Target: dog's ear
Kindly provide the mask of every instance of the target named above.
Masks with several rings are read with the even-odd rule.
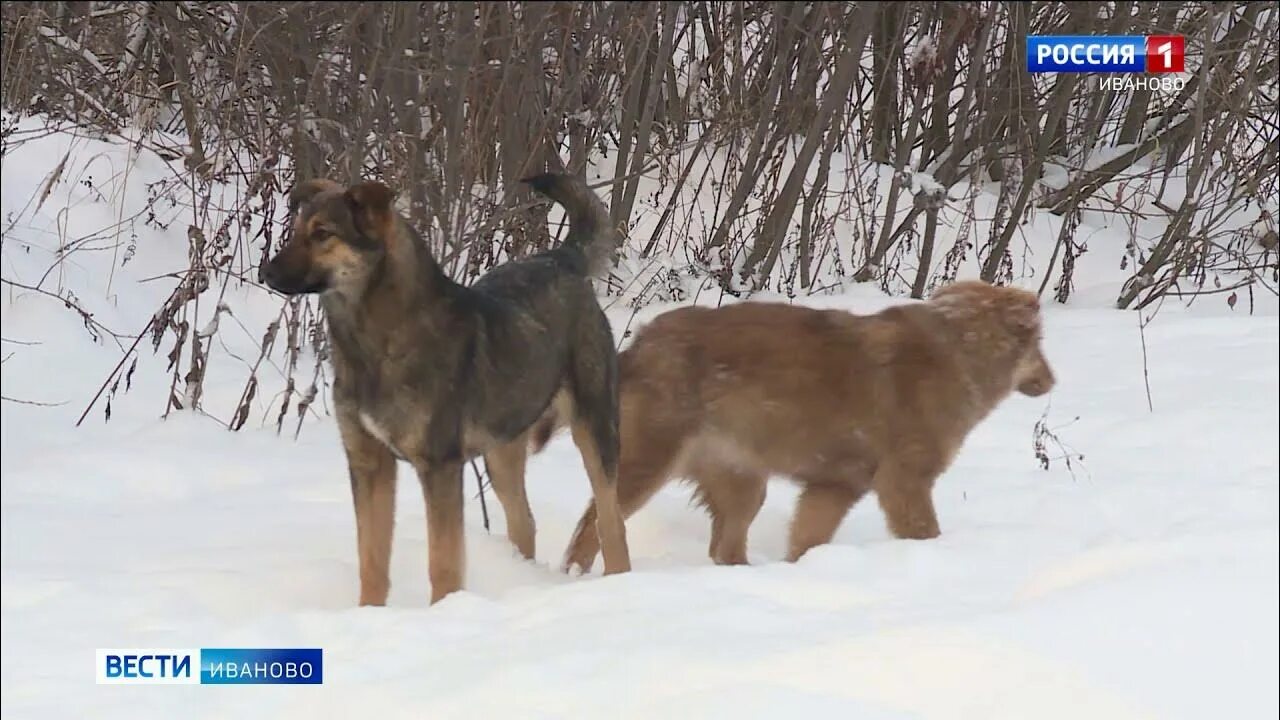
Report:
[[[373,181],[356,184],[347,190],[345,196],[358,229],[369,237],[384,239],[390,237],[391,226],[394,213],[392,204],[397,194],[384,184]]]
[[[289,215],[295,214],[300,206],[308,202],[318,194],[328,191],[341,190],[341,186],[329,179],[322,178],[305,181],[296,185],[290,194],[288,200]]]
[[[1020,292],[1015,295],[1007,295],[1003,310],[1003,318],[1008,328],[1017,336],[1024,337],[1034,334],[1039,331],[1041,324],[1040,306],[1038,298],[1033,294]]]

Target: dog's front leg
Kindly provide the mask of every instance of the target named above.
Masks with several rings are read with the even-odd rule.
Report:
[[[359,605],[385,605],[389,589],[389,561],[393,536],[396,469],[394,457],[386,446],[367,432],[360,424],[346,413],[339,412],[339,427],[347,458],[356,519],[360,588]]]
[[[465,564],[463,512],[464,514],[462,462],[454,460],[416,464],[425,497],[429,550],[429,575],[432,588],[431,603],[434,604],[447,595],[462,588]]]
[[[874,477],[874,487],[891,532],[896,538],[923,540],[935,538],[941,534],[932,498],[932,486],[945,465],[926,456],[921,458],[911,457],[892,457],[882,462]]]

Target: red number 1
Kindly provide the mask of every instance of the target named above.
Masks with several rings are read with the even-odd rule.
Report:
[[[1185,63],[1184,52],[1184,36],[1147,36],[1146,41],[1146,72],[1158,73],[1183,72]]]

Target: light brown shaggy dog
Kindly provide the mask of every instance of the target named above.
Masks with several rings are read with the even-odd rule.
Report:
[[[715,309],[688,307],[665,313],[640,330],[631,346],[620,355],[621,451],[617,491],[622,513],[629,517],[672,477],[685,477],[696,485],[696,496],[712,518],[711,558],[718,564],[746,564],[747,532],[763,502],[770,475],[788,476],[803,486],[791,527],[788,560],[795,561],[812,547],[829,542],[847,512],[868,490],[875,490],[891,532],[898,538],[931,539],[940,533],[931,495],[934,483],[949,465],[969,432],[1014,390],[1033,398],[1051,390],[1056,379],[1040,348],[1041,318],[1037,296],[1022,290],[966,280],[940,289],[926,302],[896,306],[865,316],[772,303],[745,302]],[[592,504],[580,520],[565,556],[564,569],[589,570],[599,547]],[[543,446],[562,421],[550,415],[533,432],[535,451]]]

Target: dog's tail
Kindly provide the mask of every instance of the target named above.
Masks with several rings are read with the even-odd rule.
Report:
[[[608,209],[600,198],[582,179],[572,175],[555,173],[542,173],[522,180],[566,209],[569,221],[570,229],[565,245],[579,248],[586,260],[586,271],[589,276],[600,277],[607,273],[616,261],[618,248],[621,244],[621,234],[612,226]]]

